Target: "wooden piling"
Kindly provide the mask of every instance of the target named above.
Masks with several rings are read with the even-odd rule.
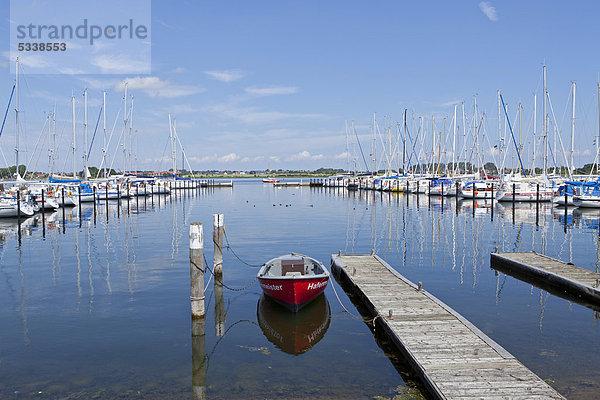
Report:
[[[213,228],[214,256],[214,261],[213,270],[216,277],[222,277],[223,257],[223,246],[224,224],[224,214],[213,214]]]
[[[203,261],[204,257],[203,246],[203,228],[202,223],[196,222],[192,222],[190,226],[189,241],[190,239],[190,258],[191,302],[191,310],[192,318],[202,318],[205,316],[204,297],[204,265]]]
[[[214,308],[215,317],[214,315],[215,321],[214,323],[215,327],[215,336],[220,337],[224,336],[225,332],[226,316],[223,293],[223,285],[221,281],[214,279],[215,310]]]
[[[17,216],[19,220],[19,224],[20,222],[21,213],[20,208],[20,192],[18,189],[16,193],[17,195]]]
[[[41,210],[42,218],[42,229],[43,237],[45,237],[45,202],[44,189],[41,189],[41,194],[42,206]]]
[[[194,318],[192,321],[192,357],[193,371],[192,378],[193,400],[203,400],[207,399],[206,388],[207,359],[206,356],[205,327],[205,318]]]
[[[491,187],[491,221],[493,221],[494,215],[494,185],[492,182]]]

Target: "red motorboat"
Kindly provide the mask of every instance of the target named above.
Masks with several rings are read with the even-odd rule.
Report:
[[[321,262],[307,256],[291,253],[291,254],[280,256],[269,261],[262,266],[257,275],[261,287],[265,294],[286,307],[293,311],[297,311],[305,305],[309,303],[325,290],[329,279],[329,273]]]
[[[262,181],[264,183],[278,183],[279,181],[278,179],[272,178],[263,178]]]

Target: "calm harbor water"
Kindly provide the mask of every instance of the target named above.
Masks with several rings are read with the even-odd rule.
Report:
[[[194,386],[204,386],[208,398],[392,398],[401,386],[414,384],[405,365],[376,344],[368,325],[343,312],[330,284],[323,297],[295,316],[263,297],[257,284],[240,292],[207,285],[205,336],[192,338],[190,321],[188,231],[190,222],[204,222],[206,258],[212,264],[212,213],[224,213],[227,238],[236,255],[252,265],[291,251],[308,254],[328,264],[332,253],[367,254],[372,249],[411,281],[422,281],[424,288],[455,309],[569,399],[595,398],[600,388],[600,326],[597,312],[553,295],[489,268],[489,253],[496,248],[506,251],[535,251],[598,271],[600,252],[599,211],[564,210],[541,204],[537,218],[535,204],[500,204],[491,209],[490,203],[367,192],[351,192],[330,188],[275,188],[255,180],[239,180],[232,189],[179,192],[176,198],[157,197],[98,205],[95,217],[92,205],[66,210],[47,215],[44,228],[40,216],[21,221],[20,232],[16,221],[0,221],[0,398],[143,398],[148,399],[193,398]],[[244,287],[254,279],[257,270],[240,262],[231,251],[224,250],[224,284],[234,288]],[[358,314],[343,290],[332,280],[345,307]]]

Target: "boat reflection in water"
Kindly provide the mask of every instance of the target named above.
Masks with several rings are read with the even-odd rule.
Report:
[[[284,352],[289,354],[298,355],[306,352],[322,339],[329,326],[331,317],[329,304],[324,294],[320,294],[317,298],[297,312],[292,312],[263,294],[259,300],[257,307],[257,317],[259,325],[267,339]]]

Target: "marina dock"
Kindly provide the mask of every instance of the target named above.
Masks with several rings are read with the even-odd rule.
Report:
[[[561,395],[508,352],[455,311],[432,295],[402,276],[377,255],[332,255],[332,271],[337,280],[367,308],[377,329],[382,329],[410,364],[429,392],[435,399],[464,399],[468,398],[489,399],[564,399]]]
[[[490,262],[492,268],[540,287],[558,296],[575,301],[589,307],[600,310],[600,274],[544,255],[533,252],[496,252],[490,254]]]
[[[231,179],[229,182],[210,180],[201,180],[200,183],[200,187],[204,188],[209,187],[233,187],[233,182]]]
[[[277,182],[273,183],[274,186],[279,187],[294,187],[307,186],[311,186],[311,182],[297,181],[295,182]]]

